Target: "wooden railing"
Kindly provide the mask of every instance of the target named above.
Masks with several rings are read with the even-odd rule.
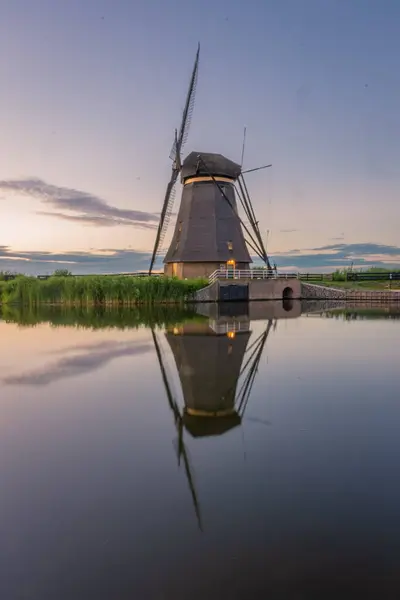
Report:
[[[249,331],[249,321],[237,321],[235,320],[231,322],[223,322],[225,321],[220,322],[216,320],[210,319],[209,323],[211,328],[218,334],[234,334],[238,332],[245,332]]]
[[[346,273],[346,277],[347,281],[392,281],[390,280],[399,281],[400,279],[400,272],[393,272],[395,273],[387,272],[350,272],[350,271]]]

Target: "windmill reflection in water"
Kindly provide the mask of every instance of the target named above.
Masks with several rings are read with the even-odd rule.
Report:
[[[183,463],[199,527],[202,531],[202,523],[198,499],[188,453],[184,439],[184,430],[194,437],[219,436],[242,424],[265,344],[272,327],[276,325],[276,320],[269,319],[263,332],[249,345],[252,333],[248,316],[244,315],[237,318],[221,318],[205,320],[201,322],[191,321],[167,329],[165,336],[174,358],[180,381],[184,403],[182,409],[172,391],[171,378],[168,373],[166,357],[161,340],[153,328],[152,334],[167,398],[173,417],[177,433],[177,451],[178,465]]]

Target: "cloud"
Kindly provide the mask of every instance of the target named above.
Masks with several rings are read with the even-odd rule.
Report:
[[[367,243],[343,244],[331,244],[314,248],[302,249],[293,249],[286,252],[274,253],[271,258],[276,262],[278,268],[297,270],[314,269],[312,270],[331,271],[339,268],[348,267],[352,262],[354,267],[363,268],[373,266],[384,268],[400,268],[400,246],[371,243]]]
[[[118,249],[97,250],[77,252],[68,252],[62,253],[42,251],[19,251],[3,246],[0,250],[0,271],[22,272],[29,275],[46,274],[52,273],[58,267],[65,267],[75,274],[110,273],[129,273],[148,269],[151,255],[147,252],[143,252],[132,249],[128,250]],[[159,261],[155,266],[156,269],[163,267]]]
[[[280,232],[283,233],[291,233],[299,231],[298,229],[281,229]]]
[[[62,213],[55,213],[43,211],[37,211],[36,214],[47,216],[56,217],[61,220],[64,220],[70,222],[80,223],[86,225],[92,225],[98,227],[109,227],[123,225],[133,226],[133,224],[137,227],[145,229],[151,229],[153,230],[157,228],[157,223],[152,223],[140,222],[134,223],[131,221],[123,219],[111,219],[106,217],[83,215],[69,215]]]
[[[91,372],[105,366],[109,362],[118,358],[129,356],[141,355],[149,351],[152,347],[150,343],[139,343],[136,341],[122,342],[112,341],[106,341],[99,344],[84,345],[80,347],[68,348],[57,352],[65,355],[51,364],[46,364],[35,370],[17,375],[5,377],[2,382],[7,385],[22,385],[45,386],[61,379],[71,378]],[[68,356],[72,349],[74,353],[74,355]]]
[[[315,248],[314,252],[319,250],[324,251],[329,250],[335,253],[345,253],[346,255],[355,254],[363,254],[368,255],[372,254],[391,255],[400,255],[400,246],[370,243],[357,243],[355,244],[336,244],[323,246]]]
[[[27,195],[38,199],[45,204],[53,208],[56,212],[44,211],[38,211],[38,214],[54,217],[63,220],[99,227],[110,227],[118,225],[127,225],[149,229],[153,229],[157,227],[159,215],[138,210],[123,209],[110,205],[99,197],[75,189],[55,186],[37,178],[15,180],[6,180],[0,181],[0,190],[4,192],[12,192]],[[65,210],[76,214],[65,214]]]

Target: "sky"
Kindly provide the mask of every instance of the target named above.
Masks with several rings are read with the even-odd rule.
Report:
[[[270,253],[279,269],[330,270],[347,265],[400,266],[400,202],[400,2],[393,0],[204,0],[200,3],[187,0],[2,0],[0,10],[0,269],[32,273],[50,273],[59,267],[78,273],[127,272],[147,269],[163,198],[171,170],[170,152],[175,129],[179,124],[198,42],[201,46],[196,102],[185,153],[192,151],[219,152],[240,163],[243,129],[247,128],[244,169],[272,163],[272,168],[247,175],[248,188]],[[178,210],[181,190],[178,186],[174,210]]]

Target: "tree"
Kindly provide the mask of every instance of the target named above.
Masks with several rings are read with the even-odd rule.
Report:
[[[72,276],[72,273],[67,269],[56,269],[53,274],[53,276],[58,277],[65,277]]]

